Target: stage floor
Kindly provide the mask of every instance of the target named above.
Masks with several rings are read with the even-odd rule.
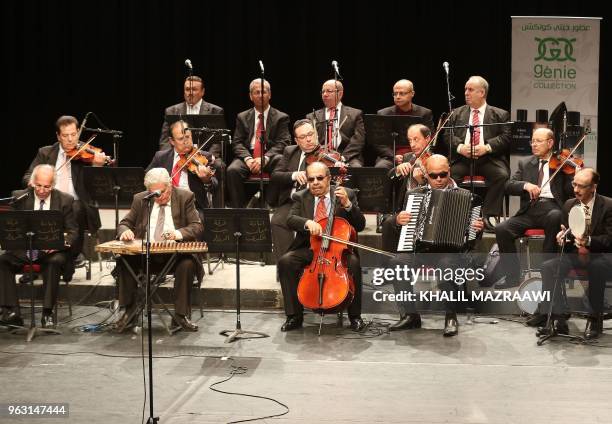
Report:
[[[424,314],[423,329],[388,334],[385,327],[396,315],[365,315],[366,320],[375,320],[363,335],[335,327],[335,316],[326,316],[321,337],[317,336],[318,317],[307,315],[305,328],[287,333],[279,332],[284,318],[281,312],[244,311],[242,315],[242,329],[266,332],[271,337],[225,343],[219,331],[235,328],[235,313],[207,310],[198,322],[201,331],[168,336],[155,315],[153,324],[154,376],[154,406],[161,423],[221,423],[282,413],[286,409],[268,400],[217,393],[210,390],[210,385],[229,377],[232,367],[243,367],[245,372],[216,387],[221,390],[270,397],[288,406],[290,411],[282,417],[260,422],[315,423],[609,423],[612,415],[612,331],[608,330],[594,347],[555,340],[538,348],[533,330],[516,322],[501,320],[496,324],[465,325],[466,316],[460,316],[460,335],[449,339],[442,338],[443,317]],[[36,419],[0,417],[1,422],[140,423],[145,392],[141,352],[147,348],[138,334],[80,333],[74,326],[101,322],[111,314],[109,310],[88,306],[77,306],[70,323],[64,308],[60,312],[62,335],[38,337],[26,344],[23,336],[0,333],[0,365],[2,372],[0,403],[23,402],[70,403],[70,417],[66,420]],[[573,318],[569,326],[573,333],[583,332],[585,320]],[[150,415],[147,404],[144,420]]]

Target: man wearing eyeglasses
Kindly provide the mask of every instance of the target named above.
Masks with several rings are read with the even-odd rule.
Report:
[[[419,250],[416,255],[412,253],[398,253],[396,257],[390,260],[387,267],[393,269],[406,267],[418,268],[423,265],[432,266],[441,269],[455,269],[461,266],[467,267],[470,259],[462,252],[441,252],[433,250]],[[461,190],[450,176],[450,166],[446,157],[437,154],[431,156],[426,163],[426,186],[409,192],[410,193],[422,193],[432,189],[443,190]],[[383,224],[383,245],[387,246],[392,245],[396,251],[402,226],[406,225],[410,222],[411,214],[405,210],[405,203],[401,212],[395,214]],[[389,327],[390,331],[421,328],[421,317],[416,308],[415,301],[404,300],[397,303],[400,314],[400,320]],[[446,301],[445,306],[445,324],[442,336],[449,337],[458,335],[458,324],[455,301]],[[393,283],[396,295],[405,291],[412,293],[414,282],[396,279]],[[438,281],[441,290],[448,293],[450,297],[457,297],[451,293],[458,291],[458,285],[453,281]],[[473,229],[478,232],[482,231],[484,227],[483,220],[479,218],[471,222]]]
[[[425,107],[416,104],[412,102],[415,92],[413,84],[410,80],[405,79],[401,79],[394,84],[392,94],[394,105],[378,110],[377,115],[408,115],[422,118],[422,124],[431,130],[434,130],[433,115],[431,110]],[[378,154],[377,163],[381,162],[386,158],[394,156],[391,146],[375,146]],[[396,146],[395,161],[397,163],[402,161],[402,156],[412,150],[406,144],[401,146]],[[394,163],[390,163],[388,167],[392,167]]]
[[[348,188],[331,186],[331,177],[329,169],[326,165],[320,162],[315,162],[306,167],[306,180],[308,184],[308,188],[295,193],[293,203],[287,219],[287,224],[289,228],[296,232],[296,236],[287,253],[282,256],[278,263],[278,270],[284,301],[285,312],[287,317],[285,323],[281,326],[281,331],[289,331],[302,327],[303,319],[303,307],[298,300],[297,293],[298,284],[305,267],[313,261],[313,253],[310,243],[310,236],[320,236],[324,230],[319,223],[320,219],[326,218],[332,213],[337,217],[345,218],[358,233],[365,228],[365,218],[358,206],[355,193]],[[348,308],[350,328],[355,331],[359,331],[366,327],[361,317],[361,269],[358,255],[354,253],[348,253],[346,259],[348,271],[352,276],[355,287],[354,298]],[[332,209],[337,202],[337,209]]]
[[[283,254],[287,252],[294,239],[294,231],[287,226],[287,220],[292,202],[292,194],[307,187],[306,167],[309,160],[309,155],[319,147],[318,140],[311,121],[304,118],[295,122],[293,128],[296,144],[285,147],[282,158],[272,173],[269,190],[270,200],[276,206],[275,211],[271,219],[271,229],[273,241],[273,249],[277,264]]]
[[[71,245],[77,237],[77,225],[73,211],[73,197],[54,188],[56,181],[56,174],[53,166],[43,164],[35,167],[32,171],[28,189],[16,191],[12,194],[17,200],[13,205],[14,210],[58,210],[62,212],[64,222],[65,242],[67,246]],[[19,314],[17,291],[15,281],[15,274],[20,273],[24,265],[28,263],[28,251],[7,251],[0,258],[0,305],[3,311],[2,322],[6,324],[23,325],[23,321]],[[53,318],[53,309],[56,302],[60,278],[63,268],[70,258],[67,250],[59,251],[33,251],[31,255],[33,262],[40,265],[44,291],[42,326],[51,328],[56,327]]]
[[[575,173],[572,184],[575,198],[567,200],[563,207],[563,224],[556,236],[557,242],[560,246],[564,246],[564,255],[547,261],[542,264],[542,289],[544,293],[550,293],[552,304],[552,328],[542,328],[535,334],[539,336],[552,331],[557,334],[568,334],[566,299],[562,295],[560,284],[564,284],[564,279],[573,268],[586,269],[588,273],[588,283],[587,296],[590,302],[591,310],[588,316],[584,334],[585,339],[595,339],[601,334],[605,284],[612,279],[612,199],[596,193],[600,177],[593,168],[583,168]],[[567,234],[569,212],[574,207],[581,207],[584,212],[586,230],[584,234]],[[541,302],[538,309],[539,314],[546,316],[551,307],[550,302]]]
[[[342,103],[343,95],[343,85],[340,81],[328,80],[322,85],[321,96],[325,107],[307,115],[305,119],[316,120],[318,139],[322,145],[341,154],[344,163],[352,167],[360,167],[364,165],[363,150],[365,146],[365,130],[362,110],[347,106]]]
[[[500,254],[500,267],[504,276],[494,287],[498,289],[508,289],[518,285],[520,277],[520,264],[515,244],[516,239],[523,236],[526,230],[537,228],[544,229],[545,235],[543,249],[544,255],[557,252],[555,236],[562,221],[562,207],[566,200],[572,196],[571,177],[560,171],[551,182],[550,179],[554,172],[550,167],[554,144],[554,133],[549,128],[537,128],[532,135],[531,145],[533,155],[520,161],[517,170],[506,184],[505,189],[506,194],[520,196],[520,207],[515,216],[498,224],[495,228],[495,232]],[[528,321],[528,325],[540,325],[537,317]]]

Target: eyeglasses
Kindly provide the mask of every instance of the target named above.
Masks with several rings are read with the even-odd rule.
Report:
[[[587,189],[592,186],[592,182],[591,184],[579,184],[575,182],[572,182],[572,187],[574,188],[578,188],[583,190]]]
[[[448,172],[446,171],[438,173],[428,173],[428,176],[432,179],[442,178],[446,178],[448,176]]]
[[[321,94],[333,94],[337,92],[339,92],[342,90],[328,89],[323,89],[321,92]]]
[[[315,177],[307,177],[307,181],[310,182],[314,182],[316,178],[317,181],[323,181],[328,176],[317,176]]]
[[[43,190],[47,191],[52,189],[53,187],[54,186],[46,185],[34,184],[34,188],[38,190]]]
[[[404,96],[409,94],[412,92],[393,92],[392,95],[394,97],[400,96]]]
[[[532,139],[530,143],[530,144],[534,145],[532,144],[540,144],[545,143],[549,140],[544,140]]]
[[[297,139],[301,141],[305,140],[306,138],[310,138],[314,136],[314,131],[313,133],[312,131],[305,134],[298,136],[296,136],[296,140]]]

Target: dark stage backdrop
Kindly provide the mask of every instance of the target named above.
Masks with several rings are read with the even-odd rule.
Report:
[[[600,192],[611,194],[612,168],[607,163],[611,150],[607,141],[612,131],[609,100],[611,67],[607,52],[610,47],[609,15],[604,12],[603,2],[581,1],[477,2],[470,10],[468,2],[400,1],[309,1],[305,2],[239,1],[22,1],[1,1],[2,97],[5,112],[0,197],[20,186],[20,179],[38,149],[55,141],[53,121],[62,114],[71,114],[81,120],[87,111],[94,111],[108,127],[126,132],[120,148],[122,166],[147,166],[157,148],[164,107],[182,100],[182,81],[185,75],[184,60],[190,57],[196,74],[205,77],[206,100],[225,107],[228,122],[233,129],[236,114],[251,106],[248,97],[248,82],[258,75],[258,59],[263,60],[272,88],[272,105],[290,114],[293,121],[321,105],[319,92],[322,82],[332,76],[331,60],[339,61],[345,85],[344,103],[371,113],[392,103],[391,88],[396,79],[407,78],[415,82],[415,103],[433,108],[436,118],[448,108],[442,63],[447,60],[451,66],[451,85],[456,107],[463,104],[463,86],[469,75],[483,75],[491,85],[488,103],[510,109],[511,15],[566,16],[604,16],[601,29],[598,166],[603,176]],[[101,135],[95,143],[110,153],[111,139]]]

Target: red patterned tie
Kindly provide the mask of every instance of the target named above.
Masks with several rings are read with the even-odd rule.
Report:
[[[327,209],[325,205],[325,196],[320,196],[319,199],[316,210],[315,215],[315,223],[324,218],[327,218],[328,214],[327,213]]]
[[[327,138],[328,142],[328,147],[330,150],[334,150],[333,135],[333,129],[335,116],[336,112],[336,108],[330,108],[329,111],[328,128],[327,126],[328,132]]]
[[[477,125],[480,125],[479,115],[479,111],[478,109],[474,109],[473,111],[473,115],[472,124],[474,126],[474,130],[473,134],[472,143],[475,146],[480,144],[480,135],[481,129],[482,128]]]
[[[177,161],[172,170],[172,176],[173,174],[172,180],[172,184],[174,187],[178,187],[180,182],[180,179],[182,171],[178,172],[180,161],[180,155],[179,157],[179,161]]]
[[[262,149],[261,150],[262,136],[264,132],[264,115],[260,112],[258,118],[259,119],[256,132],[256,139],[254,144],[253,155],[254,158],[260,158]]]

